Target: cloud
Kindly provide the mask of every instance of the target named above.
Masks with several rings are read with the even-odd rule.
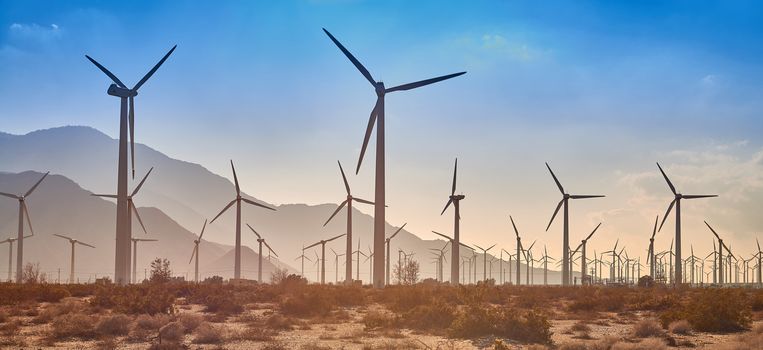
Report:
[[[12,23],[7,29],[7,40],[0,48],[0,58],[13,59],[26,59],[28,55],[33,53],[47,50],[57,44],[59,40],[63,35],[63,29],[58,25],[54,23],[49,25],[43,26],[36,24]]]
[[[11,39],[22,40],[29,40],[44,41],[56,39],[60,37],[62,33],[62,29],[56,24],[51,24],[44,27],[34,23],[30,24],[12,23],[8,28]]]
[[[483,50],[496,52],[508,58],[515,60],[526,62],[533,61],[541,57],[543,53],[531,47],[525,43],[518,41],[511,41],[502,35],[498,34],[484,34],[481,39],[481,47]]]

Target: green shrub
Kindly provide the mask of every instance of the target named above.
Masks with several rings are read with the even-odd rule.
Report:
[[[684,319],[688,321],[695,330],[706,332],[730,332],[741,331],[749,328],[751,324],[751,309],[744,291],[733,289],[701,289],[693,292],[687,303],[678,305],[660,314],[660,320],[664,328],[672,322]]]

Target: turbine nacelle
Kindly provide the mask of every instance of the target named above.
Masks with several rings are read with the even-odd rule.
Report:
[[[461,200],[465,199],[465,195],[461,195],[463,194],[459,195],[452,195],[448,197],[452,200]]]
[[[137,90],[134,90],[118,86],[117,84],[111,84],[107,90],[107,94],[118,97],[123,98],[135,97],[138,93]]]
[[[377,96],[381,96],[385,95],[386,91],[385,86],[383,82],[379,81],[374,84],[375,91],[377,95]]]

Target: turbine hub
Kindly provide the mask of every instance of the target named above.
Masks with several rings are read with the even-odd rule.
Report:
[[[385,87],[383,82],[380,81],[375,84],[375,90],[378,96],[384,95],[385,91]]]
[[[451,199],[456,200],[456,201],[465,199],[465,195],[452,195],[448,197]]]
[[[570,197],[570,195],[566,193],[563,195],[564,200],[565,199],[569,199]]]
[[[137,91],[121,87],[115,84],[111,84],[106,92],[110,95],[122,98],[125,98],[137,96]]]

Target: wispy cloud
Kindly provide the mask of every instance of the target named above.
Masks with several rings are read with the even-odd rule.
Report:
[[[44,42],[57,39],[62,35],[62,29],[55,23],[44,26],[39,25],[35,23],[29,24],[17,23],[13,23],[8,27],[9,37],[13,40],[31,40],[39,42]]]

